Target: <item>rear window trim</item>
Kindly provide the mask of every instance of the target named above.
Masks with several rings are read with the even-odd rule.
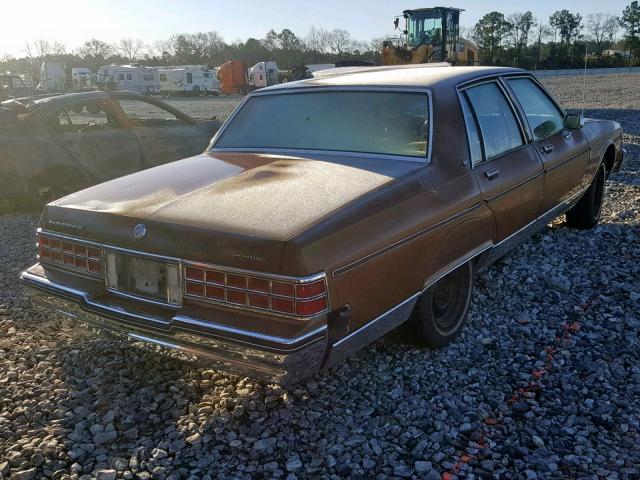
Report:
[[[253,92],[246,96],[234,110],[212,139],[208,148],[207,152],[240,152],[294,154],[298,153],[330,156],[341,155],[364,158],[375,158],[408,161],[429,165],[431,161],[434,137],[433,133],[434,113],[431,89],[423,87],[385,86],[357,86],[353,86],[279,87]],[[376,153],[358,152],[338,150],[279,148],[262,148],[216,147],[217,142],[239,112],[250,99],[258,96],[275,95],[283,95],[301,93],[327,92],[325,91],[344,92],[383,92],[406,93],[421,93],[427,95],[427,100],[429,119],[429,138],[427,151],[424,157]]]

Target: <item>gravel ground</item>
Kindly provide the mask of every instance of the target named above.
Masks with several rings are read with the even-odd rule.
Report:
[[[529,478],[640,478],[640,284],[640,128],[638,76],[610,76],[591,82],[587,114],[620,119],[626,131],[624,140],[629,153],[625,170],[609,179],[601,225],[590,231],[571,230],[559,220],[478,276],[468,327],[454,344],[435,352],[407,346],[393,333],[364,350],[358,356],[289,390],[215,372],[198,363],[158,354],[151,348],[132,348],[126,340],[93,337],[53,315],[44,317],[29,306],[16,280],[19,271],[33,261],[33,233],[37,217],[15,214],[0,217],[0,478],[24,479],[207,478]],[[581,93],[572,87],[576,78],[545,81],[568,108],[580,108]]]

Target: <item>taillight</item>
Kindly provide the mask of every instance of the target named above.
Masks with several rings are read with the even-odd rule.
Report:
[[[38,233],[37,238],[38,259],[42,262],[56,264],[68,268],[92,274],[102,274],[102,252],[100,247],[79,242]]]
[[[231,305],[269,311],[276,314],[299,317],[310,317],[326,312],[328,308],[328,299],[326,282],[324,276],[317,276],[310,279],[281,278],[283,277],[272,278],[250,274],[227,271],[215,268],[198,265],[185,265],[184,271],[185,277],[185,297],[193,298]]]

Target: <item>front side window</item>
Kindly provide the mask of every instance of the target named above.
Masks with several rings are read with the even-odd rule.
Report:
[[[103,102],[97,101],[88,101],[79,103],[60,109],[47,117],[47,122],[49,129],[52,133],[87,132],[93,132],[97,130],[104,130],[118,127],[117,121]]]
[[[213,148],[272,149],[293,149],[339,151],[419,157],[426,157],[429,139],[429,103],[427,94],[418,92],[369,91],[322,91],[313,92],[260,95],[249,98],[218,138]]]
[[[136,99],[121,98],[117,101],[131,122],[137,126],[170,126],[184,123],[178,117],[169,111],[162,108],[152,103]]]
[[[526,78],[508,79],[508,81],[514,93],[524,112],[535,139],[538,139],[550,135],[562,130],[564,117],[562,113],[552,100],[547,96],[543,90],[530,79]]]
[[[486,158],[490,159],[508,151],[512,150],[524,144],[523,138],[516,119],[515,114],[499,86],[493,81],[468,88],[465,91],[477,118],[479,124],[484,145]]]

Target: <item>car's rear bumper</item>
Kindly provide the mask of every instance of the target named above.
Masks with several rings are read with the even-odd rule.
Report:
[[[295,338],[285,338],[259,334],[176,314],[169,320],[144,313],[128,310],[119,305],[96,302],[85,292],[54,283],[30,269],[21,274],[20,278],[34,303],[62,314],[73,320],[101,329],[123,334],[133,339],[197,355],[211,360],[216,368],[235,374],[244,375],[264,381],[288,385],[294,383],[319,371],[324,362],[328,341],[326,325]]]

